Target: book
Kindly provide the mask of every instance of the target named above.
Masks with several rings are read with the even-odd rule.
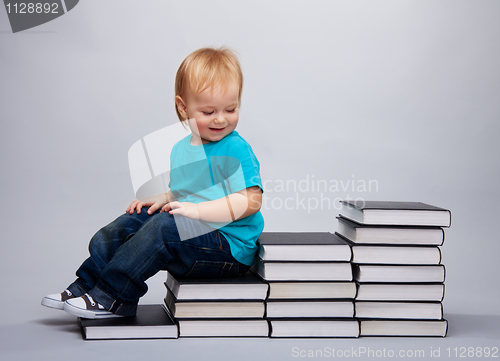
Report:
[[[269,300],[274,299],[355,299],[357,290],[355,282],[269,282],[269,293],[268,298]]]
[[[341,338],[359,338],[360,330],[358,321],[354,319],[346,319],[342,320],[334,319],[312,319],[269,319],[271,332],[269,337],[286,337],[323,338],[321,337],[330,338],[338,337]]]
[[[429,266],[415,265],[375,265],[353,264],[353,275],[355,280],[361,283],[365,282],[366,283],[443,283],[445,279],[445,269],[444,265],[433,265]]]
[[[371,225],[365,225],[357,223],[341,216],[337,217],[338,225],[336,234],[355,244],[360,244],[401,245],[412,245],[421,246],[419,245],[439,246],[444,243],[445,233],[441,227],[395,226]]]
[[[445,288],[444,284],[358,284],[358,292],[355,300],[368,301],[417,301],[442,302],[444,298]]]
[[[264,300],[268,292],[268,285],[250,271],[241,276],[235,277],[202,279],[196,278],[176,278],[171,274],[168,271],[165,284],[177,300],[230,300],[237,299],[260,300]]]
[[[375,225],[408,225],[427,226],[450,227],[451,223],[451,212],[446,209],[419,202],[369,201],[360,200],[362,201],[341,201],[342,205],[341,213],[343,217],[350,219],[360,224]]]
[[[407,246],[369,246],[353,245],[352,249],[353,253],[352,263],[373,264],[400,264],[431,265],[436,265],[441,263],[441,252],[438,246],[423,246],[419,247]]]
[[[137,314],[133,317],[127,317],[100,319],[88,319],[80,318],[78,319],[82,332],[83,338],[87,340],[120,339],[140,339],[163,338],[178,338],[178,325],[168,314],[164,309],[162,305],[138,305]]]
[[[179,320],[179,337],[269,337],[269,325],[267,320],[261,319],[250,319],[231,320],[227,319],[207,320]]]
[[[296,300],[278,301],[268,300],[266,303],[266,317],[271,318],[336,318],[350,318],[354,317],[354,306],[353,301],[324,300],[310,301]]]
[[[396,319],[428,319],[441,320],[443,317],[443,308],[441,302],[377,302],[355,301],[355,317],[360,318]]]
[[[264,301],[252,301],[240,300],[228,301],[230,300],[220,301],[182,300],[176,300],[172,293],[167,288],[167,294],[164,300],[166,306],[171,315],[176,319],[185,318],[263,318],[265,313],[265,306]]]
[[[351,250],[348,244],[342,239],[336,235],[328,232],[263,232],[259,239],[259,249],[258,256],[265,261],[345,261],[347,262],[351,260]]]
[[[350,262],[314,262],[298,261],[294,262],[270,261],[262,261],[258,256],[252,268],[252,270],[263,279],[267,281],[352,281],[352,271]]]
[[[400,337],[404,336],[415,337],[445,337],[448,329],[448,321],[444,319],[442,320],[360,320],[361,333],[360,336],[396,336]]]

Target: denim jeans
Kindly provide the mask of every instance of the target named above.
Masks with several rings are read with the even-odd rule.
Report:
[[[135,315],[139,298],[147,292],[146,280],[161,270],[167,270],[175,276],[196,277],[224,277],[240,275],[246,272],[249,267],[232,258],[228,242],[220,232],[211,228],[202,222],[176,215],[175,217],[166,212],[147,215],[147,208],[143,208],[140,214],[135,213],[131,215],[126,213],[98,231],[91,240],[89,246],[90,257],[84,261],[76,273],[78,279],[67,288],[76,296],[80,296],[88,292],[99,303],[112,312],[124,316],[131,316]],[[183,240],[179,237],[178,227],[182,228]],[[193,238],[185,239],[186,234],[194,234]]]

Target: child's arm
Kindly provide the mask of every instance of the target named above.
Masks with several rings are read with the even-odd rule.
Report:
[[[140,200],[136,200],[131,203],[125,211],[133,215],[135,209],[138,212],[136,213],[140,215],[142,207],[150,207],[147,213],[152,214],[158,210],[171,202],[177,200],[169,189],[168,193],[158,194],[160,195],[150,197]]]
[[[219,199],[212,201],[203,202],[196,204],[188,202],[182,202],[172,201],[162,207],[162,212],[168,211],[172,214],[179,214],[188,218],[197,219],[208,222],[230,222],[252,215],[260,210],[262,202],[262,192],[259,186],[252,186]]]

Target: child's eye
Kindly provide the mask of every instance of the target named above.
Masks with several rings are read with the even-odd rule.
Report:
[[[214,112],[215,111],[207,112],[203,111],[203,114],[208,116],[213,114]]]
[[[228,113],[234,113],[235,111],[235,109],[231,109],[233,110],[227,110]]]

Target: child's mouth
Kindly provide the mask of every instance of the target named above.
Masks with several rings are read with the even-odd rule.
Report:
[[[222,132],[225,128],[208,128],[213,132],[218,133]]]

